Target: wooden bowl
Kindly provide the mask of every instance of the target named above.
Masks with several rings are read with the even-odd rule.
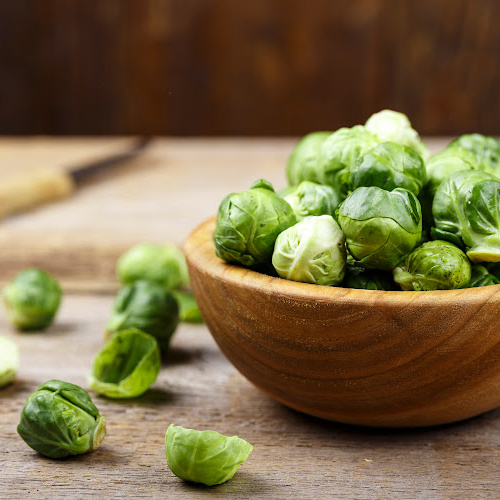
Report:
[[[221,350],[233,365],[250,381],[267,394],[286,405],[307,414],[344,423],[386,427],[414,427],[449,423],[478,415],[500,405],[500,285],[469,289],[430,292],[370,291],[304,284],[268,276],[223,262],[215,255],[212,237],[216,219],[210,219],[195,230],[188,239],[185,248],[193,290],[206,323]]]

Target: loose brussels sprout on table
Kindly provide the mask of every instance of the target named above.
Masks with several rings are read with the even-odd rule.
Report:
[[[175,331],[179,321],[179,310],[178,303],[174,295],[156,282],[138,281],[121,288],[115,298],[110,318],[106,327],[107,337],[119,331],[131,328],[136,328],[149,334],[156,338],[161,351],[165,352],[168,348],[171,338]]]
[[[361,187],[352,192],[340,206],[338,212],[338,218],[339,224],[346,237],[346,246],[353,258],[367,268],[386,270],[392,270],[404,256],[413,249],[420,239],[422,231],[422,221],[420,204],[414,194],[404,189],[397,188],[389,192],[373,186],[371,187]]]
[[[182,251],[173,244],[168,244],[164,245],[147,243],[142,243],[134,246],[122,255],[118,261],[117,266],[117,274],[121,282],[125,284],[129,284],[141,280],[156,282],[168,290],[179,288],[188,284],[189,278],[184,255]]]
[[[228,195],[219,206],[216,227],[214,233],[214,243],[217,256],[228,262],[237,263],[249,267],[269,264],[271,259],[276,239],[279,234],[297,221],[295,215],[289,204],[277,194],[271,186],[257,182],[256,186],[242,192]]]
[[[426,182],[426,170],[424,162],[418,153],[406,146],[389,142],[385,142],[373,148],[357,160],[348,170],[348,188],[352,191],[361,186],[376,186],[389,191],[398,187],[407,189],[417,196]]]
[[[0,388],[4,387],[11,383],[16,378],[19,365],[19,350],[16,344],[12,341],[4,336],[0,336]]]
[[[428,148],[421,140],[418,133],[412,127],[409,119],[405,114],[391,110],[386,109],[372,115],[365,124],[366,129],[374,134],[383,142],[387,141],[392,142],[410,147],[426,160],[429,154]]]
[[[161,369],[161,362],[160,351],[156,339],[152,336],[137,329],[130,329],[116,333],[111,338],[94,358],[92,372],[87,376],[90,389],[109,398],[133,398],[141,395],[154,383]]]
[[[177,301],[179,312],[179,317],[180,321],[184,322],[193,323],[202,323],[203,319],[195,298],[193,294],[190,292],[175,290],[172,293]]]
[[[448,240],[459,246],[464,246],[468,257],[474,262],[479,262],[483,261],[496,262],[500,261],[500,180],[485,172],[473,170],[466,170],[454,173],[439,185],[434,198],[432,210],[435,224],[431,231],[432,238]]]
[[[294,281],[324,285],[334,285],[340,283],[344,275],[346,256],[344,237],[340,228],[333,218],[327,214],[320,216],[312,216],[305,219],[284,231],[278,236],[272,258],[272,264],[280,276]]]
[[[394,281],[398,283],[403,290],[420,291],[438,290],[464,288],[468,286],[471,276],[471,265],[465,253],[453,244],[447,241],[433,240],[423,244],[408,255],[393,271]]]
[[[50,458],[62,458],[67,456],[82,454],[97,449],[104,438],[106,431],[106,419],[100,415],[87,392],[77,385],[57,380],[51,380],[40,386],[28,399],[21,413],[21,418],[17,431],[24,441],[34,450]]]
[[[236,436],[228,437],[212,430],[201,431],[189,429],[171,424],[168,428],[165,437],[165,448],[168,467],[178,477],[184,480],[200,483],[210,486],[221,484],[232,478],[243,462],[245,462],[253,449],[252,445],[246,441]]]
[[[3,290],[2,295],[7,317],[17,329],[24,331],[35,330],[41,330],[49,326],[53,321],[60,304],[62,293],[59,284],[49,273],[37,268],[29,268],[17,274],[14,278]]]
[[[342,199],[339,193],[329,186],[322,185],[307,181],[303,181],[297,186],[292,187],[283,197],[291,206],[298,222],[308,216],[330,215],[335,218],[336,214],[336,210]]]

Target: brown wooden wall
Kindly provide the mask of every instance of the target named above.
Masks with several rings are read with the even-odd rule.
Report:
[[[0,133],[96,134],[105,133],[288,135],[364,122],[370,114],[385,107],[407,112],[415,126],[424,134],[456,134],[472,131],[495,134],[500,133],[500,0],[0,0]]]

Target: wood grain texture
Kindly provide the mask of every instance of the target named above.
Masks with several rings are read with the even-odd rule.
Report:
[[[100,448],[94,452],[61,461],[47,459],[35,453],[21,440],[16,431],[20,411],[27,397],[42,383],[55,377],[87,387],[85,379],[94,355],[102,344],[102,333],[111,305],[112,296],[66,295],[56,323],[44,333],[24,334],[12,332],[0,316],[0,331],[19,344],[21,351],[21,369],[15,383],[0,392],[1,477],[0,494],[2,499],[39,498],[242,498],[310,498],[383,499],[395,496],[399,498],[444,499],[496,498],[500,493],[497,468],[500,445],[500,412],[496,410],[481,417],[457,424],[423,430],[373,430],[327,422],[290,410],[263,394],[238,373],[224,357],[203,325],[182,325],[174,336],[170,353],[164,361],[160,376],[150,391],[133,401],[109,400],[91,393],[94,402],[107,420],[107,434]],[[246,438],[255,448],[248,460],[229,483],[215,488],[205,488],[183,483],[167,469],[164,454],[164,433],[171,422],[200,429],[212,429]]]
[[[210,219],[193,232],[185,247],[194,293],[207,324],[222,351],[241,373],[268,394],[291,407],[312,415],[350,424],[393,427],[414,427],[450,423],[478,415],[500,405],[500,286],[428,292],[400,292],[372,291],[310,285],[267,276],[238,266],[228,264],[216,257],[213,242],[214,219]]]
[[[245,2],[219,0],[0,0],[0,95],[5,96],[0,107],[0,133],[101,134],[183,134],[294,135],[364,122],[370,114],[386,107],[406,112],[422,134],[457,134],[474,131],[497,135],[500,125],[497,111],[500,107],[498,60],[500,49],[500,37],[495,20],[500,17],[500,4],[494,0],[314,0],[314,6],[300,0],[256,0]]]

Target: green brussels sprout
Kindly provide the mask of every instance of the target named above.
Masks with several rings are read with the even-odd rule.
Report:
[[[134,398],[144,393],[155,381],[161,369],[161,362],[160,351],[156,340],[153,336],[134,328],[114,334],[94,359],[92,371],[88,376],[88,381],[90,389],[109,398]]]
[[[336,210],[341,201],[341,195],[329,186],[317,184],[309,181],[303,181],[283,198],[289,203],[293,210],[298,221],[308,216],[330,215],[336,217]]]
[[[381,142],[377,137],[361,125],[357,125],[351,128],[341,128],[329,136],[324,142],[322,146],[322,160],[321,169],[318,173],[318,179],[319,183],[332,186],[345,195],[347,194],[347,182],[348,170],[356,161],[370,150]],[[301,180],[315,180],[305,178]]]
[[[44,329],[52,323],[60,305],[62,293],[59,284],[49,273],[37,268],[29,268],[18,273],[14,278],[4,289],[2,295],[7,317],[17,329],[24,331]]]
[[[100,415],[87,392],[77,385],[57,380],[51,380],[40,386],[28,399],[21,413],[21,418],[17,430],[22,439],[34,450],[50,458],[62,458],[67,456],[82,454],[97,449],[104,438],[106,431],[106,419]]]
[[[420,240],[422,231],[422,220],[420,203],[414,194],[399,187],[389,192],[378,187],[359,187],[352,192],[340,206],[338,212],[338,221],[345,235],[347,248],[350,254],[365,267],[371,269],[392,270],[405,255],[411,251]]]
[[[113,305],[111,315],[106,327],[107,337],[119,331],[131,328],[136,328],[149,334],[156,338],[161,351],[165,352],[168,348],[171,338],[175,331],[179,321],[179,309],[177,301],[172,293],[157,283],[145,281],[137,281],[121,288],[116,295]]]
[[[4,387],[11,383],[16,378],[19,365],[19,350],[16,344],[12,341],[4,336],[0,336],[0,388]]]
[[[500,176],[500,142],[493,137],[475,133],[473,134],[466,134],[459,137],[450,143],[448,148],[459,147],[466,149],[474,156],[476,165],[479,170],[488,172],[498,177]]]
[[[246,441],[236,436],[228,437],[212,430],[200,431],[181,427],[170,424],[165,435],[165,448],[167,464],[172,472],[181,479],[211,486],[224,483],[234,476],[241,464],[245,462],[253,449],[252,445]]]
[[[194,296],[191,292],[180,291],[176,290],[172,292],[177,302],[179,310],[179,317],[180,321],[184,322],[195,323],[203,323],[203,319]]]
[[[500,280],[500,262],[484,262],[483,265],[488,271],[491,274],[496,278]]]
[[[434,239],[442,239],[450,241],[458,246],[464,246],[467,251],[467,255],[473,262],[488,261],[495,262],[500,261],[500,181],[488,173],[474,170],[464,170],[453,174],[439,185],[434,198],[432,210],[435,223],[435,227],[431,229],[431,234]]]
[[[468,285],[469,288],[486,286],[500,284],[500,279],[490,273],[486,267],[482,265],[477,264],[472,266],[471,273],[471,277],[470,281]]]
[[[425,160],[429,157],[429,150],[421,140],[418,133],[412,127],[410,121],[405,114],[391,110],[386,109],[372,115],[367,121],[365,126],[370,132],[374,134],[383,142],[392,142],[410,147],[416,152]]]
[[[284,231],[278,236],[272,258],[272,263],[279,276],[290,280],[321,285],[336,285],[343,280],[346,257],[344,235],[335,220],[329,215],[321,216],[312,216],[305,219]]]
[[[409,147],[391,142],[386,142],[376,146],[361,157],[348,170],[348,187],[352,191],[361,186],[376,186],[389,191],[399,187],[406,189],[418,196],[426,181],[426,169],[423,161],[419,154]]]
[[[278,235],[296,222],[295,214],[289,204],[268,187],[255,187],[242,192],[228,195],[219,205],[216,227],[214,233],[215,252],[218,257],[230,263],[238,263],[244,266],[251,267],[269,264],[271,259],[276,239]]]
[[[156,282],[170,290],[185,286],[189,283],[189,279],[186,262],[183,252],[176,246],[172,244],[167,244],[163,245],[148,243],[143,243],[135,245],[131,248],[120,257],[117,263],[117,274],[120,281],[124,284],[129,284],[141,280],[151,281]]]
[[[432,156],[426,163],[427,182],[418,196],[421,203],[423,216],[423,222],[425,226],[432,226],[434,223],[432,213],[432,205],[436,190],[441,183],[453,173],[463,170],[471,170],[476,168],[476,164],[474,156],[467,150],[461,147],[450,147]]]
[[[394,280],[403,290],[418,291],[441,290],[463,288],[467,287],[471,277],[471,265],[465,253],[459,248],[447,241],[434,240],[425,243],[418,247],[405,258],[393,271]]]
[[[304,180],[308,180],[317,183],[321,183],[316,174],[321,171],[322,153],[322,145],[326,138],[330,136],[332,132],[319,131],[321,132],[313,132],[306,135],[299,141],[293,150],[286,166],[286,174],[288,182],[291,186],[297,185]]]
[[[347,263],[345,276],[342,282],[341,286],[347,288],[373,290],[384,290],[389,291],[396,289],[392,276],[389,272],[385,271],[364,268],[358,264],[354,264],[350,263],[348,258]]]

